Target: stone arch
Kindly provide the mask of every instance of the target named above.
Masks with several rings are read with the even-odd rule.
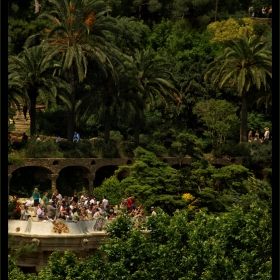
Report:
[[[88,193],[92,192],[93,179],[93,175],[89,169],[83,166],[75,165],[71,165],[73,166],[67,166],[63,168],[59,171],[59,175],[56,181],[56,186],[58,190],[62,195],[63,196],[73,196],[74,191],[80,192],[84,187]]]
[[[115,173],[113,172],[119,168],[117,165],[105,165],[107,166],[103,166],[96,170],[94,182],[94,187],[97,187],[101,185],[105,178],[109,178],[110,177]]]
[[[23,166],[14,170],[11,174],[11,178],[9,181],[9,192],[11,195],[16,194],[24,196],[31,196],[33,191],[34,187],[38,187],[40,192],[42,193],[47,190],[51,188],[51,182],[50,175],[52,174],[51,170],[45,167],[39,166]]]

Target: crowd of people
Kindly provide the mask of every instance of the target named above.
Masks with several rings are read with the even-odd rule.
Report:
[[[264,130],[265,131],[262,138],[261,136],[260,138],[260,134],[259,130],[256,130],[254,134],[252,130],[249,131],[248,136],[248,141],[250,142],[254,140],[260,141],[261,142],[265,142],[269,140],[270,138],[271,140],[269,128],[267,127],[265,127]]]
[[[84,190],[79,198],[77,192],[74,192],[73,197],[62,196],[56,188],[50,196],[48,192],[45,192],[41,199],[41,193],[35,188],[31,198],[25,201],[21,201],[17,196],[14,196],[12,201],[9,203],[8,216],[9,219],[15,219],[28,220],[30,217],[35,218],[39,221],[49,221],[54,223],[58,219],[62,219],[68,222],[76,222],[86,220],[90,220],[102,218],[110,220],[115,218],[119,212],[123,210],[129,217],[136,217],[138,216],[145,217],[142,207],[142,203],[136,206],[134,195],[127,198],[122,198],[120,204],[113,206],[104,195],[101,201],[99,201],[93,196],[88,196]],[[156,215],[154,207],[151,207],[151,215]],[[30,212],[31,207],[33,207],[33,211]]]
[[[272,18],[272,6],[268,7],[270,8],[268,10],[267,7],[263,6],[259,11],[255,11],[254,7],[252,5],[250,8],[249,6],[248,12],[250,16],[250,17],[255,18],[253,17],[266,18]]]

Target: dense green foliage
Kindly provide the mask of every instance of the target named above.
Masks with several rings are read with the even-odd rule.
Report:
[[[206,160],[202,159],[195,161],[189,166],[184,167],[179,170],[173,168],[157,159],[154,154],[139,147],[135,151],[136,161],[133,165],[123,166],[115,171],[115,175],[105,180],[100,187],[94,189],[94,196],[102,198],[105,194],[114,205],[119,205],[122,197],[127,197],[131,195],[135,197],[137,206],[141,204],[147,215],[152,205],[160,207],[167,213],[171,215],[177,209],[194,209],[198,210],[203,209],[210,212],[221,212],[229,210],[234,205],[242,205],[241,197],[251,192],[251,186],[247,182],[252,174],[247,168],[241,165],[232,165],[219,168],[216,168]],[[125,171],[129,174],[125,179],[119,176]],[[191,199],[186,201],[183,194],[190,194]]]
[[[217,215],[207,214],[203,211],[196,213],[191,210],[177,211],[170,217],[157,207],[157,216],[149,217],[144,224],[150,232],[142,233],[139,228],[135,228],[127,219],[121,216],[111,223],[108,228],[109,238],[99,249],[95,256],[89,256],[84,259],[78,259],[73,252],[54,252],[49,258],[49,267],[39,271],[38,276],[24,275],[18,271],[11,259],[9,259],[9,279],[20,279],[11,277],[17,274],[22,279],[45,279],[50,277],[54,279],[125,279],[246,279],[272,279],[271,271],[272,267],[272,247],[271,216],[270,210],[266,207],[261,209],[257,200],[250,204],[249,210],[246,212],[240,207],[233,206],[229,212]]]
[[[135,196],[137,205],[142,204],[145,214],[149,215],[151,205],[156,207],[157,216],[148,218],[143,225],[136,224],[125,216],[121,215],[107,227],[109,238],[98,250],[97,255],[79,259],[71,252],[54,252],[49,259],[49,266],[35,275],[24,275],[16,266],[12,255],[8,256],[8,279],[15,279],[195,279],[271,279],[271,221],[272,143],[247,142],[248,130],[259,131],[262,139],[265,125],[272,131],[272,76],[271,72],[272,54],[271,26],[265,22],[259,23],[248,17],[248,7],[253,5],[258,15],[263,5],[270,7],[271,0],[224,1],[210,0],[132,0],[39,0],[13,0],[8,3],[9,35],[12,41],[9,45],[8,103],[10,116],[25,103],[31,103],[31,135],[44,134],[44,141],[37,142],[32,136],[26,145],[16,141],[9,144],[9,164],[17,164],[25,157],[67,157],[71,158],[94,157],[135,157],[136,161],[133,165],[121,166],[93,192],[100,200],[105,194],[111,203],[118,205],[123,197]],[[19,170],[14,173],[10,187],[12,192],[28,197],[35,185],[41,190],[47,190],[50,186],[34,180],[31,168],[23,181]],[[206,157],[243,156],[243,165],[211,166]],[[157,159],[158,156],[192,157],[192,166],[178,165],[176,169]],[[71,142],[74,129],[81,133],[82,141],[76,144]],[[58,143],[46,139],[55,135],[69,139]],[[67,185],[61,175],[58,181],[61,191],[66,190]],[[39,100],[47,109],[36,113],[35,108]],[[74,187],[78,189],[84,183],[78,178]],[[142,234],[141,227],[150,230]]]

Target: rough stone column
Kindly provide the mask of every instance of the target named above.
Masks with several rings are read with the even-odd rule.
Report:
[[[8,174],[8,197],[9,195],[10,185],[10,181],[12,177],[12,174]]]
[[[89,195],[93,195],[93,182],[95,178],[95,172],[93,173],[87,173],[83,174],[83,178],[86,178],[87,179],[89,184],[88,193]]]
[[[50,174],[46,177],[51,180],[52,190],[53,191],[57,188],[56,185],[56,181],[59,176],[59,174]]]

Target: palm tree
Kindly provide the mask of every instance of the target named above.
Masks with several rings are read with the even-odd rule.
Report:
[[[140,101],[138,104],[138,110],[135,111],[134,128],[134,143],[136,146],[139,144],[140,126],[140,120],[143,113],[145,109],[149,109],[156,104],[159,99],[167,106],[167,101],[174,99],[174,93],[179,93],[173,84],[175,80],[170,70],[170,66],[165,59],[156,56],[154,52],[146,50],[138,51],[140,50],[136,50],[132,58],[131,57],[131,62],[136,70],[136,79],[141,88],[138,92],[138,98]]]
[[[61,73],[67,72],[70,88],[70,100],[71,106],[68,110],[68,118],[67,139],[71,142],[75,125],[75,117],[76,93],[77,82],[82,82],[87,74],[87,66],[89,62],[93,64],[96,71],[103,73],[106,76],[109,68],[114,74],[112,63],[112,59],[117,59],[117,56],[113,50],[114,47],[106,40],[106,34],[116,34],[115,21],[112,17],[108,16],[110,9],[102,1],[96,0],[49,0],[53,5],[53,10],[41,14],[37,19],[48,19],[56,26],[51,30],[44,30],[47,35],[47,39],[42,41],[43,44],[46,44],[50,47],[58,47],[62,62]],[[29,44],[41,34],[36,34],[28,39],[27,44]]]
[[[23,85],[22,81],[20,76],[14,75],[10,75],[9,73],[8,78],[8,108],[10,108],[20,110],[20,106],[28,100],[28,96],[24,86]]]
[[[89,89],[88,93],[77,103],[77,122],[87,120],[91,115],[95,115],[96,120],[104,122],[104,140],[107,141],[110,139],[111,122],[112,118],[116,122],[126,121],[131,118],[137,109],[139,100],[134,99],[139,96],[133,93],[140,91],[141,89],[135,77],[135,70],[124,55],[122,64],[114,63],[114,68],[118,74],[117,79],[110,75],[106,77],[102,75],[97,76],[93,86],[87,86]]]
[[[210,79],[214,88],[221,88],[227,84],[236,85],[237,91],[241,96],[241,117],[240,138],[240,142],[247,142],[247,118],[248,98],[263,87],[266,91],[269,86],[269,80],[272,79],[272,51],[268,47],[264,39],[257,37],[241,37],[243,38],[234,39],[229,42],[229,46],[225,49],[224,54],[219,57],[209,64],[205,76],[205,80]]]
[[[23,51],[17,56],[9,56],[8,63],[8,80],[20,81],[28,96],[28,100],[30,101],[30,134],[33,135],[36,133],[36,102],[39,95],[42,100],[47,107],[50,100],[54,105],[56,102],[57,91],[58,87],[62,91],[69,90],[69,86],[65,81],[58,77],[54,76],[55,71],[61,66],[55,60],[56,53],[54,51],[50,52],[43,46],[36,46],[28,49],[25,46]]]

